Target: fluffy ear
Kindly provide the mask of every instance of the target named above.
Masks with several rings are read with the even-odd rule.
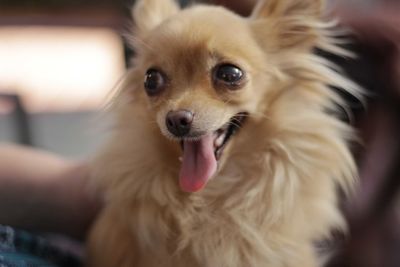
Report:
[[[251,18],[254,24],[258,34],[263,34],[261,31],[266,29],[265,24],[270,24],[269,28],[275,35],[278,48],[310,47],[315,40],[316,36],[316,29],[318,26],[318,22],[322,13],[323,5],[323,0],[259,0],[252,13]]]
[[[251,17],[254,19],[260,18],[275,17],[292,16],[290,15],[298,16],[313,17],[317,17],[321,15],[322,9],[322,0],[259,0],[252,13]]]
[[[137,0],[136,3],[132,9],[132,15],[136,25],[139,35],[149,31],[159,25],[163,21],[169,17],[177,13],[180,9],[178,5],[175,0]]]

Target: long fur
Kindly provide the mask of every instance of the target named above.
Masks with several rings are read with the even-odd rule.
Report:
[[[133,68],[129,70],[112,106],[117,118],[112,137],[93,163],[93,181],[105,192],[106,204],[91,232],[88,243],[88,267],[150,267],[154,266],[177,267],[262,267],[312,267],[321,266],[313,245],[315,241],[330,237],[331,229],[345,229],[345,224],[337,206],[337,188],[350,192],[356,176],[356,167],[347,143],[354,138],[353,130],[334,115],[338,105],[344,106],[343,100],[328,86],[338,86],[357,96],[361,94],[357,86],[340,75],[331,64],[313,53],[315,47],[337,53],[345,53],[335,43],[331,25],[320,20],[322,5],[318,0],[278,0],[260,1],[250,18],[242,18],[222,8],[199,5],[180,11],[172,0],[139,0],[133,12],[138,26],[132,41],[137,53]],[[189,194],[181,191],[178,185],[179,157],[181,153],[178,143],[164,136],[161,121],[166,111],[175,106],[191,106],[205,117],[203,124],[219,124],[240,109],[250,112],[247,120],[237,135],[233,137],[223,156],[218,173],[201,192]],[[221,54],[244,65],[249,72],[249,82],[238,92],[220,94],[201,78],[202,72],[196,70],[208,67],[216,58],[209,60],[210,54]],[[176,78],[170,93],[153,100],[144,93],[143,78],[147,67],[155,62],[168,65],[168,69]]]

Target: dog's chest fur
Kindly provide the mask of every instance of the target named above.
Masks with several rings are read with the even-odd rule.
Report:
[[[189,194],[181,192],[177,184],[177,171],[172,168],[164,168],[171,165],[169,161],[179,161],[168,157],[157,163],[157,156],[149,160],[152,149],[148,148],[137,155],[119,155],[119,159],[131,159],[129,169],[119,173],[109,174],[115,181],[119,175],[120,183],[111,185],[110,196],[112,200],[100,217],[92,233],[95,246],[103,246],[100,250],[115,254],[114,250],[118,248],[120,257],[113,255],[113,263],[101,265],[108,260],[97,261],[93,266],[123,266],[124,261],[128,262],[125,266],[211,266],[276,266],[291,266],[302,261],[312,262],[302,266],[314,266],[315,256],[311,246],[311,240],[325,231],[330,224],[336,224],[341,218],[335,207],[335,197],[331,180],[320,179],[318,183],[312,185],[306,198],[299,187],[295,193],[288,193],[289,187],[275,192],[277,182],[286,183],[288,179],[298,179],[297,170],[279,160],[273,151],[258,145],[259,150],[251,153],[244,148],[238,150],[232,149],[232,154],[221,173],[211,181],[205,190],[197,194]],[[116,244],[105,244],[98,239],[108,240],[114,236]],[[110,168],[116,170],[113,165],[124,166],[123,162],[109,162]],[[244,131],[237,138],[242,138],[245,144],[247,135]],[[288,182],[285,187],[295,186]],[[255,149],[249,144],[246,149]],[[104,258],[98,254],[95,259]],[[107,155],[125,152],[118,151]],[[249,128],[251,134],[251,122]]]

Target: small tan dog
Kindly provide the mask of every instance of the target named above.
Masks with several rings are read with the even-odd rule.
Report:
[[[344,103],[328,85],[338,86],[357,96],[359,92],[356,86],[339,75],[330,64],[312,52],[316,48],[337,53],[345,53],[335,46],[329,24],[321,21],[322,3],[318,0],[277,0],[259,1],[250,18],[243,18],[221,7],[197,5],[181,10],[173,0],[139,0],[132,11],[137,25],[132,41],[137,55],[114,101],[114,109],[117,119],[112,139],[94,162],[94,180],[106,193],[106,205],[95,224],[88,240],[88,266],[101,267],[313,267],[321,265],[313,245],[315,241],[329,237],[332,228],[344,228],[344,221],[337,207],[336,187],[349,191],[356,175],[356,166],[347,145],[354,132],[334,115],[336,107]]]

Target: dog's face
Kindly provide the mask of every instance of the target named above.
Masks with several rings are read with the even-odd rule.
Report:
[[[183,153],[179,181],[183,191],[194,192],[200,190],[216,173],[226,159],[230,148],[240,136],[241,128],[246,129],[246,118],[262,114],[278,89],[277,74],[281,72],[277,58],[300,50],[304,52],[312,47],[313,34],[311,30],[303,28],[301,33],[296,35],[289,32],[300,26],[284,20],[295,8],[310,17],[319,9],[318,1],[309,1],[317,4],[298,5],[296,0],[275,1],[260,2],[251,18],[243,18],[219,7],[201,6],[180,10],[173,0],[142,0],[137,3],[134,9],[134,16],[137,27],[135,47],[137,53],[135,75],[141,76],[144,82],[140,89],[146,96],[149,106],[149,116],[156,121],[162,134],[182,147]]]

